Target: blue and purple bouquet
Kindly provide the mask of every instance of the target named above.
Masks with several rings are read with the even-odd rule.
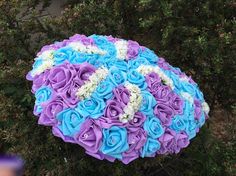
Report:
[[[209,106],[205,101],[202,93],[195,82],[178,68],[173,67],[166,62],[163,58],[159,58],[153,51],[145,47],[141,46],[135,41],[119,39],[111,36],[106,36],[92,35],[88,37],[77,34],[66,40],[49,45],[43,47],[35,59],[32,70],[27,75],[27,79],[33,82],[32,91],[35,95],[36,99],[34,109],[34,114],[39,117],[38,122],[39,124],[52,127],[52,133],[56,136],[61,138],[66,142],[78,144],[84,148],[87,154],[99,159],[106,159],[110,161],[117,159],[126,164],[140,157],[154,157],[160,154],[170,154],[177,153],[183,148],[187,147],[190,141],[196,134],[205,122],[209,112]]]

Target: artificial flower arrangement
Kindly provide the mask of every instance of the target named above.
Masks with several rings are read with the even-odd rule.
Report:
[[[129,40],[128,41],[110,36],[92,35],[88,37],[77,34],[61,42],[56,42],[53,44],[44,46],[38,54],[33,65],[33,69],[27,74],[27,79],[33,82],[32,91],[35,95],[34,114],[39,117],[38,122],[39,124],[52,127],[52,133],[66,142],[77,144],[83,147],[86,153],[101,160],[104,159],[113,162],[116,158],[126,164],[140,157],[155,157],[156,155],[177,153],[183,148],[187,147],[192,139],[204,124],[209,112],[209,108],[197,84],[189,77],[179,69],[168,64],[164,59],[159,57],[151,50],[138,44],[137,42]]]

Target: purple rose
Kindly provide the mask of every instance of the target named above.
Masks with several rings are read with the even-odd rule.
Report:
[[[77,104],[79,100],[77,96],[76,97],[76,93],[79,87],[81,87],[81,82],[78,78],[74,78],[69,85],[68,85],[63,89],[59,95],[68,103],[69,107],[73,108],[76,107]]]
[[[199,100],[195,99],[194,100],[194,117],[196,120],[200,120],[202,112],[201,103]]]
[[[132,58],[131,59],[136,57],[138,55],[139,51],[139,44],[137,42],[130,40],[128,40],[128,48],[127,55],[128,59]]]
[[[158,101],[162,102],[166,103],[170,101],[170,97],[169,95],[171,92],[171,90],[169,86],[162,85],[157,88],[155,93],[153,93],[153,95],[158,102],[160,102]]]
[[[49,81],[48,80],[49,70],[48,70],[44,71],[44,72],[40,74],[35,76],[33,79],[32,92],[35,93],[35,91],[39,89],[40,87],[44,85],[48,85]]]
[[[166,70],[170,70],[171,69],[169,64],[166,62],[164,58],[159,58],[158,62],[158,66],[163,69]]]
[[[123,111],[120,105],[119,106],[119,102],[114,100],[108,100],[107,103],[107,105],[105,109],[104,116],[111,119],[114,118],[119,118],[119,116]]]
[[[158,88],[158,87],[153,86],[154,82],[156,84],[160,83],[161,85],[161,80],[159,76],[154,72],[147,74],[145,77],[148,87],[150,90],[154,90]]]
[[[84,38],[80,38],[82,39],[80,40],[83,44],[87,46],[88,45],[94,45],[94,40],[92,38],[86,37],[82,37]]]
[[[95,153],[94,154],[98,153],[98,151],[102,143],[102,132],[100,126],[99,127],[96,123],[95,124],[93,119],[88,119],[83,123],[82,124],[80,128],[80,130],[74,137],[75,141],[84,148],[85,148],[85,150],[91,153]]]
[[[170,102],[170,105],[174,111],[174,114],[177,115],[183,114],[183,106],[184,102],[183,101],[180,97],[180,96],[172,92],[172,93],[169,94],[170,99],[169,104]]]
[[[122,107],[121,106],[119,102],[115,100],[108,100],[106,103],[106,107],[104,112],[104,116],[102,116],[102,117],[98,119],[100,124],[102,128],[110,128],[110,127],[115,125],[118,126],[123,126],[123,124],[119,119],[119,115],[123,113]]]
[[[95,72],[95,67],[87,63],[85,63],[78,65],[73,65],[67,62],[61,65],[57,66],[56,66],[50,70],[50,72],[48,76],[48,79],[50,83],[52,88],[56,91],[59,92],[66,88],[70,86],[71,82],[76,82],[76,85],[83,85],[84,83],[84,81],[88,80],[90,75]]]
[[[77,77],[80,79],[77,81],[80,81],[80,84],[84,84],[84,81],[88,80],[90,75],[91,75],[95,72],[96,68],[92,65],[88,63],[86,63],[86,62],[79,65],[80,66],[78,71],[77,72]]]
[[[76,71],[72,64],[68,64],[70,63],[66,63],[61,65],[53,67],[50,71],[49,76],[48,74],[48,79],[52,88],[57,92],[59,92],[68,85],[69,85],[73,78],[76,74]]]
[[[46,45],[43,47],[39,53],[37,53],[37,56],[40,56],[44,51],[51,50],[56,50],[65,46],[70,42],[70,41],[66,39],[60,42],[55,42],[54,44]]]
[[[93,39],[86,36],[85,35],[75,34],[75,35],[69,38],[70,42],[74,42],[79,41],[85,45],[87,46],[88,45],[94,45],[94,43]]]
[[[51,50],[55,50],[59,48],[55,47],[52,43],[51,45],[46,45],[41,48],[40,52],[37,53],[37,56],[40,56],[44,51]]]
[[[128,122],[127,128],[129,132],[130,131],[133,132],[139,130],[140,126],[141,128],[143,124],[146,118],[146,117],[143,113],[139,112],[137,112],[134,114],[134,118]]]
[[[147,133],[142,128],[138,128],[138,130],[137,131],[128,133],[128,141],[129,147],[128,151],[124,152],[122,155],[122,162],[125,164],[127,164],[139,157],[141,150],[141,149],[144,145],[146,141],[147,137]]]
[[[128,90],[129,89],[127,89],[123,86],[119,86],[117,87],[113,90],[114,98],[115,100],[119,102],[122,108],[128,104],[129,100],[130,94]]]
[[[42,125],[51,126],[55,125],[57,123],[56,114],[69,107],[61,97],[55,96],[53,97],[52,97],[50,101],[45,103],[42,103],[41,107],[42,105],[43,110],[39,118],[38,123]]]
[[[187,147],[187,146],[189,143],[188,136],[183,132],[177,133],[173,130],[169,129],[167,129],[163,135],[159,138],[160,144],[161,142],[161,147],[159,151],[157,152],[160,154],[168,154],[177,153],[181,150],[180,149]]]
[[[174,115],[174,112],[172,108],[171,108],[167,105],[163,103],[163,104],[158,103],[154,108],[154,113],[157,117],[158,118],[160,119],[163,125],[167,126],[171,125],[171,119]]]
[[[106,37],[109,42],[116,43],[114,42],[118,41],[120,40],[117,38],[115,38],[110,35],[111,36],[106,36]]]
[[[88,80],[90,75],[95,71],[95,68],[91,65],[87,63],[82,63],[84,64],[76,64],[72,66],[72,70],[76,73],[73,76],[73,78],[64,88],[60,89],[59,95],[65,99],[65,100],[71,108],[74,108],[78,102],[79,100],[77,96],[76,95],[77,90],[84,84],[84,81]]]

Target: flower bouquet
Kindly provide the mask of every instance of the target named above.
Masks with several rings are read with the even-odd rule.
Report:
[[[32,89],[36,99],[34,109],[34,113],[38,118],[38,124],[52,127],[52,133],[66,142],[77,144],[83,147],[86,153],[101,160],[104,159],[113,162],[116,158],[126,164],[140,157],[155,157],[156,155],[177,153],[183,148],[187,147],[191,140],[196,134],[205,122],[209,112],[208,104],[205,101],[202,93],[195,82],[178,68],[170,66],[163,58],[159,57],[151,50],[143,46],[140,46],[137,42],[129,40],[128,41],[110,36],[92,35],[88,37],[77,34],[68,39],[49,45],[44,46],[37,55],[32,69],[27,75],[27,79],[33,82]]]

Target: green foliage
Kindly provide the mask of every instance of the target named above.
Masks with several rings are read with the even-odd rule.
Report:
[[[157,157],[153,159],[140,159],[126,166],[118,162],[114,164],[97,160],[87,156],[82,149],[76,145],[64,143],[59,139],[52,136],[49,128],[37,125],[37,120],[32,114],[34,99],[30,91],[31,84],[25,80],[26,73],[30,70],[35,54],[43,45],[67,38],[75,33],[82,33],[87,35],[96,34],[112,35],[123,38],[136,40],[141,44],[154,50],[160,56],[164,57],[173,65],[179,67],[193,77],[199,84],[211,106],[212,113],[216,107],[227,110],[227,113],[232,113],[235,106],[235,50],[235,31],[236,27],[235,14],[235,3],[230,0],[209,0],[205,1],[199,0],[178,0],[174,1],[166,0],[128,0],[98,0],[82,1],[68,0],[64,6],[60,16],[55,16],[45,9],[50,5],[51,0],[1,0],[0,5],[0,106],[0,151],[18,153],[26,159],[26,175],[56,175],[61,176],[88,175],[114,175],[118,176],[129,175],[141,176],[146,175],[186,175],[190,176],[207,175],[233,175],[235,171],[236,152],[235,127],[227,128],[235,122],[232,115],[225,121],[229,138],[226,142],[213,133],[214,120],[217,116],[212,115],[207,127],[205,126],[189,147],[176,156]]]

